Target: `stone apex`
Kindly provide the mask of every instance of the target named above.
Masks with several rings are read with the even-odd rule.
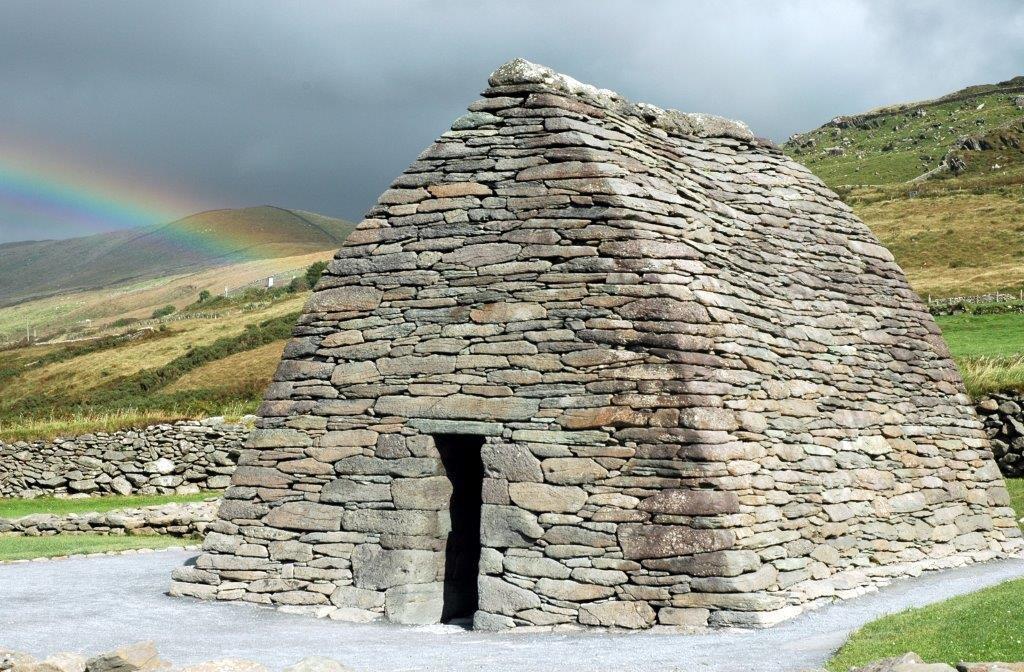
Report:
[[[755,136],[746,124],[742,122],[704,113],[688,113],[644,103],[634,103],[614,91],[583,83],[567,75],[559,73],[547,67],[518,57],[502,65],[489,76],[490,87],[526,85],[538,85],[551,90],[576,96],[593,105],[643,119],[648,123],[674,135],[705,137],[727,137],[748,141],[754,140]]]

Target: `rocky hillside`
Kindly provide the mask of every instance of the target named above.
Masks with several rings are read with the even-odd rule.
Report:
[[[881,184],[910,181],[940,167],[951,152],[957,157],[949,160],[952,174],[1011,171],[1024,165],[1021,139],[1024,135],[1024,75],[997,84],[974,86],[931,100],[890,106],[851,116],[839,116],[815,130],[793,135],[785,145],[785,150],[810,168],[831,186]]]
[[[251,208],[219,210],[200,213],[164,225],[106,233],[73,239],[20,242],[0,245],[0,307],[30,300],[192,272],[248,261],[305,255],[320,251],[337,249],[354,225],[349,222],[302,211],[263,206]]]
[[[786,152],[810,168],[845,199],[894,254],[920,295],[938,297],[1004,291],[1016,294],[1024,287],[1024,77],[1016,77],[998,84],[973,86],[933,100],[895,105],[849,116],[839,116],[819,128],[792,136],[784,146]]]

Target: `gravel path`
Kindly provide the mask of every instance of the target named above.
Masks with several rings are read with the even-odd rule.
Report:
[[[646,670],[784,671],[820,667],[853,629],[884,614],[936,601],[1024,575],[1024,559],[1002,560],[899,581],[875,594],[822,608],[769,630],[716,632],[697,636],[657,633],[488,634],[463,631],[447,625],[413,628],[378,624],[356,625],[292,615],[236,604],[211,604],[165,596],[171,569],[194,553],[186,551],[169,551],[135,555],[72,559],[50,562],[0,565],[0,645],[41,655],[61,650],[97,652],[138,640],[154,639],[162,656],[179,665],[230,656],[256,659],[277,670],[307,655],[331,656],[360,671],[451,670],[510,672],[548,670],[579,672]]]

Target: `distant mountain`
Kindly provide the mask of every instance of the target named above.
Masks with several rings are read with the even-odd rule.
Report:
[[[0,244],[0,306],[60,294],[191,272],[251,260],[296,256],[339,247],[354,225],[350,222],[312,213],[268,206],[218,210],[199,213],[167,224],[62,240],[29,241]]]
[[[850,116],[838,116],[817,129],[792,136],[783,146],[786,152],[806,165],[831,186],[884,184],[931,178],[967,175],[985,176],[1015,171],[1024,165],[1024,75],[1000,83],[972,86],[935,99],[889,106]]]

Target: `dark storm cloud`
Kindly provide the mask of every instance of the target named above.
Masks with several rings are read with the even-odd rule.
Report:
[[[5,1],[0,9],[0,152],[6,140],[33,147],[58,162],[64,153],[101,174],[121,175],[219,208],[268,203],[357,219],[389,181],[458,116],[484,86],[490,70],[519,55],[631,97],[664,106],[743,119],[759,134],[779,140],[840,115],[894,102],[943,94],[965,85],[1004,79],[1024,72],[1024,7],[1018,2],[754,2],[600,2],[596,1],[488,2],[136,2]],[[53,227],[48,231],[0,220],[0,240],[88,234],[88,226]],[[0,154],[0,167],[16,162]]]

